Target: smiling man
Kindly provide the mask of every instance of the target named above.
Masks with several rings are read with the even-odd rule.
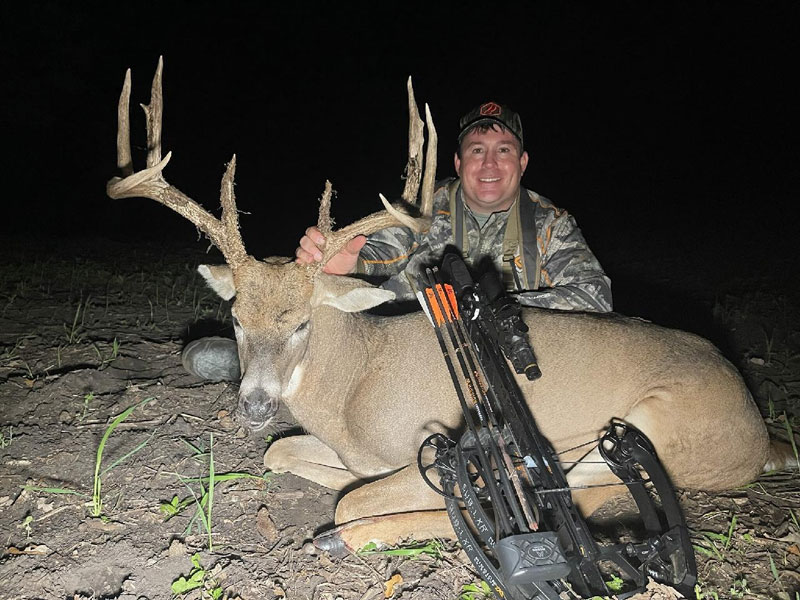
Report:
[[[474,264],[488,257],[502,274],[506,286],[525,305],[559,309],[604,312],[612,310],[610,282],[582,235],[573,217],[540,195],[521,186],[521,180],[530,159],[525,150],[520,116],[508,107],[488,101],[461,118],[454,165],[459,177],[441,182],[435,194],[432,226],[426,233],[418,234],[401,227],[385,229],[367,238],[359,237],[326,264],[326,272],[341,274],[355,273],[384,278],[381,287],[394,291],[400,300],[413,300],[413,294],[404,271],[416,276],[427,266],[438,264],[446,245],[459,247],[468,262]],[[320,244],[324,241],[318,230],[313,227],[307,230],[296,253],[298,262],[307,263],[321,259]]]

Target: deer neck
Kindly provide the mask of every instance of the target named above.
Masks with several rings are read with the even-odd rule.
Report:
[[[371,343],[371,326],[368,319],[356,313],[351,314],[329,307],[323,306],[313,309],[308,347],[293,376],[299,379],[290,386],[289,393],[282,399],[286,406],[307,431],[328,444],[332,438],[337,439],[346,425],[342,417],[345,401],[354,391],[360,381]]]

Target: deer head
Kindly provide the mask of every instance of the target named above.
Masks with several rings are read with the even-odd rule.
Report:
[[[161,136],[163,105],[162,83],[163,61],[160,57],[152,85],[150,105],[144,105],[147,131],[147,156],[145,169],[135,173],[131,159],[129,105],[132,74],[127,70],[118,106],[117,163],[123,176],[110,179],[106,192],[113,199],[136,197],[150,198],[172,209],[194,224],[222,252],[227,264],[222,266],[199,265],[198,271],[224,300],[234,299],[232,312],[243,378],[240,386],[238,415],[252,429],[262,428],[276,412],[280,399],[292,393],[301,374],[297,368],[307,350],[314,307],[329,306],[347,312],[365,310],[393,298],[393,294],[351,279],[322,273],[323,265],[357,235],[366,235],[387,227],[402,225],[418,231],[428,225],[432,207],[436,157],[436,134],[427,105],[426,114],[431,138],[427,149],[425,174],[421,177],[423,126],[414,97],[410,77],[408,83],[410,118],[409,160],[406,169],[406,185],[402,196],[407,203],[415,204],[421,183],[420,217],[414,218],[394,207],[381,195],[384,209],[337,231],[333,231],[330,210],[332,185],[326,182],[320,205],[318,227],[326,237],[323,262],[312,265],[301,265],[288,258],[274,257],[260,261],[247,254],[240,233],[233,184],[237,157],[232,157],[222,179],[220,198],[222,213],[219,219],[165,180],[162,172],[171,158],[171,152],[161,157]]]

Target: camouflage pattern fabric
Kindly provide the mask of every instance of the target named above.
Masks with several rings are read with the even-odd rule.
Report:
[[[534,192],[528,191],[530,201],[534,202],[538,250],[540,258],[539,288],[535,290],[512,290],[522,305],[556,309],[607,312],[613,310],[610,281],[584,239],[573,217]],[[415,299],[405,272],[409,273],[414,279],[428,267],[439,263],[446,246],[454,244],[446,184],[438,188],[434,197],[433,220],[429,230],[419,235],[404,227],[387,228],[371,235],[359,256],[357,272],[371,278],[385,279],[380,287],[396,292],[398,301]],[[485,256],[491,257],[498,271],[502,271],[503,241],[507,221],[511,211],[493,213],[481,229],[469,208],[465,206],[468,242],[468,255],[463,258],[471,265]],[[516,255],[516,263],[521,265],[521,258]]]

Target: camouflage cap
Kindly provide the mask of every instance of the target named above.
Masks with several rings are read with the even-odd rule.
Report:
[[[460,119],[460,132],[458,136],[459,145],[467,132],[477,125],[495,123],[501,125],[508,130],[518,138],[521,144],[523,144],[523,133],[520,115],[507,107],[494,102],[487,102],[472,110]]]

